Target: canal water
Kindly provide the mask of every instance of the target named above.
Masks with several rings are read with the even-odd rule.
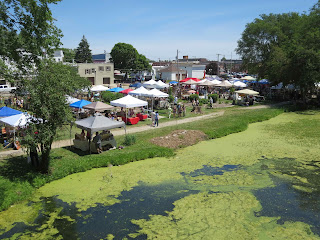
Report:
[[[248,130],[219,139],[204,142],[178,151],[175,157],[149,159],[117,167],[96,169],[82,173],[75,174],[49,184],[39,189],[31,201],[16,205],[0,213],[0,239],[175,239],[320,239],[319,214],[320,210],[319,163],[316,156],[320,156],[319,145],[310,145],[307,141],[301,142],[299,138],[272,129],[293,122],[299,123],[301,117],[294,114],[284,114],[269,121],[250,125]]]

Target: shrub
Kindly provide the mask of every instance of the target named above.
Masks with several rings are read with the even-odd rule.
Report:
[[[130,146],[136,143],[136,139],[135,135],[125,135],[124,142],[122,143],[126,146]]]
[[[101,95],[101,97],[104,102],[110,103],[112,101],[120,98],[123,97],[123,94],[119,93],[117,93],[105,91],[106,92],[102,92]]]
[[[209,99],[199,99],[199,103],[202,104],[208,104],[209,103]]]
[[[171,95],[169,95],[168,100],[171,104],[174,100],[174,97]]]
[[[209,94],[208,97],[209,100],[211,96],[213,100],[213,103],[216,103],[218,99],[219,95],[218,97],[218,94]]]
[[[199,95],[197,94],[191,94],[189,97],[190,101],[196,100],[199,99]]]

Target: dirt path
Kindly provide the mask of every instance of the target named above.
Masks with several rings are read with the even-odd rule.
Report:
[[[151,130],[150,131],[160,128],[182,124],[191,122],[203,119],[222,116],[224,113],[223,109],[222,111],[215,112],[210,114],[202,115],[196,117],[192,117],[178,120],[161,123],[161,119],[158,127],[152,127],[149,125],[145,126],[135,127],[127,129],[127,133],[130,134],[145,131]],[[0,154],[0,159],[3,158],[10,156],[17,156],[25,154],[25,150],[19,149],[21,150],[13,150],[1,151]],[[52,143],[52,148],[57,148],[66,147],[72,145],[73,143],[72,139],[68,139],[66,140],[56,141]],[[272,106],[266,105],[261,105],[259,106],[246,107],[238,108],[235,109],[239,110],[244,110],[242,109],[248,110],[252,110],[265,108],[269,108]],[[112,131],[112,132],[114,136],[124,135],[125,133],[123,129],[117,129]]]

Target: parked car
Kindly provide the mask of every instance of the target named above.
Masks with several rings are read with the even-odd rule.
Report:
[[[11,87],[7,85],[0,85],[0,92],[14,92],[16,89],[16,87]]]

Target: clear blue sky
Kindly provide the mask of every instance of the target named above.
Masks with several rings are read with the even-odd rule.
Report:
[[[56,5],[52,5],[51,9],[57,25],[62,31],[64,35],[62,42],[64,47],[73,48],[77,47],[83,35],[87,38],[93,53],[102,53],[105,49],[108,53],[116,43],[121,42],[132,44],[137,50],[148,58],[154,60],[175,59],[177,48],[179,51],[179,57],[186,54],[190,57],[202,57],[216,61],[218,53],[230,58],[232,53],[235,59],[235,49],[246,24],[251,22],[261,14],[296,12],[308,11],[318,0],[197,0],[163,0],[159,1],[153,0],[73,0],[63,0]]]

